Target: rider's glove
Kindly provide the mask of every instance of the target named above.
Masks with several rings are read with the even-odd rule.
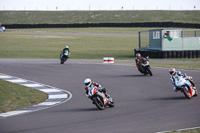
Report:
[[[189,81],[190,80],[192,80],[194,79],[190,76],[188,76]]]

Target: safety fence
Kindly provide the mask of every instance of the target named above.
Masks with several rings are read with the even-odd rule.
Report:
[[[65,24],[4,24],[3,26],[7,27],[6,28],[6,29],[19,28],[74,28],[91,27],[174,27],[191,28],[200,28],[200,24],[191,23],[187,23],[171,22],[145,22],[141,23],[83,23]]]

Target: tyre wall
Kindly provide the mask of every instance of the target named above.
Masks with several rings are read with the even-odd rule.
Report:
[[[200,28],[200,24],[185,23],[171,22],[146,22],[142,23],[83,23],[65,24],[6,24],[2,25],[9,29],[16,28],[74,28],[91,27],[174,27],[191,28]]]
[[[142,54],[140,55],[144,57],[149,56],[151,58],[159,58],[163,59],[178,58],[200,58],[200,50],[186,51],[162,51],[146,50],[140,50],[134,49],[134,56],[138,53]]]

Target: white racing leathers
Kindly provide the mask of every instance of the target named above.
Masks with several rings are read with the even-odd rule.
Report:
[[[101,85],[95,82],[92,82],[91,86],[89,87],[86,86],[85,89],[85,93],[86,97],[91,98],[89,97],[88,96],[89,91],[90,91],[95,87],[97,87],[99,89],[97,90],[101,92],[103,88],[102,87]]]

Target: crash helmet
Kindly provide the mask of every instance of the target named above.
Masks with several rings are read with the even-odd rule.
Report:
[[[84,80],[84,83],[86,87],[89,87],[92,83],[91,79],[89,78],[88,78]]]
[[[169,70],[170,75],[174,74],[172,75],[174,75],[176,71],[175,68],[171,67]]]
[[[68,49],[70,47],[66,46],[64,47]]]
[[[140,58],[141,56],[140,52],[139,54],[138,52],[136,55],[137,58]]]

